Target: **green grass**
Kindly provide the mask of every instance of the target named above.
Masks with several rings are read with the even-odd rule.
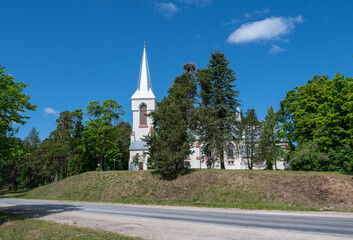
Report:
[[[121,171],[99,172],[89,172],[71,177],[58,182],[37,188],[27,192],[22,191],[18,193],[10,192],[0,192],[0,197],[15,197],[31,199],[42,199],[99,202],[184,206],[217,207],[230,208],[296,210],[322,210],[353,211],[353,182],[352,175],[337,173],[299,172],[289,171],[253,171],[241,170],[237,171],[225,170],[198,170],[172,181],[161,180],[159,176],[150,171]]]
[[[75,227],[64,224],[60,224],[48,221],[44,221],[36,219],[29,218],[25,218],[17,215],[4,212],[0,212],[0,239],[7,240],[30,240],[43,239],[60,240],[64,239],[67,240],[96,240],[100,239],[109,240],[136,240],[141,238],[128,237],[118,234],[103,231],[91,230],[93,229]]]

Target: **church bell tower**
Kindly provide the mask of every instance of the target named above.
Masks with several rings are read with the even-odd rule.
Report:
[[[129,148],[130,152],[129,165],[129,170],[147,170],[147,159],[143,153],[147,151],[148,149],[145,142],[140,139],[153,131],[152,120],[145,115],[155,110],[156,104],[156,99],[153,93],[151,79],[149,70],[145,44],[144,46],[143,53],[139,76],[138,81],[137,89],[131,98],[133,117],[133,123],[132,127],[133,129],[131,136],[131,143]],[[138,165],[134,163],[133,160],[136,154],[139,154],[140,157]]]

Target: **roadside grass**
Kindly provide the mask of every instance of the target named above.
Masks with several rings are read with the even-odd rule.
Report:
[[[0,197],[14,197],[30,199],[41,199],[98,202],[134,204],[211,207],[280,210],[321,211],[353,211],[353,180],[352,175],[339,173],[282,171],[214,170],[196,170],[173,181],[162,180],[151,171],[125,171],[89,172],[74,176],[55,183],[40,187],[27,192],[22,192],[17,195],[12,192],[7,194],[0,192]]]
[[[13,240],[28,240],[42,239],[61,240],[63,239],[68,240],[96,240],[100,239],[113,240],[137,240],[141,238],[137,238],[129,237],[118,234],[102,231],[93,230],[88,228],[82,228],[70,226],[66,224],[62,224],[30,218],[27,218],[17,215],[0,211],[0,239]]]

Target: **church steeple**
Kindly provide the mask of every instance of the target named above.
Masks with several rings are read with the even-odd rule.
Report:
[[[145,44],[144,42],[144,46],[142,59],[139,76],[137,89],[132,98],[155,98],[155,97],[152,90],[152,86],[150,74],[148,64],[146,50]]]

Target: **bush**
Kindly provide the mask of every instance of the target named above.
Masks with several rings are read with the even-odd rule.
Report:
[[[290,154],[290,166],[292,170],[315,171],[343,171],[348,172],[353,171],[353,149],[348,145],[338,147],[335,149],[331,149],[327,151],[320,150],[319,145],[313,141],[310,141],[303,144]]]

